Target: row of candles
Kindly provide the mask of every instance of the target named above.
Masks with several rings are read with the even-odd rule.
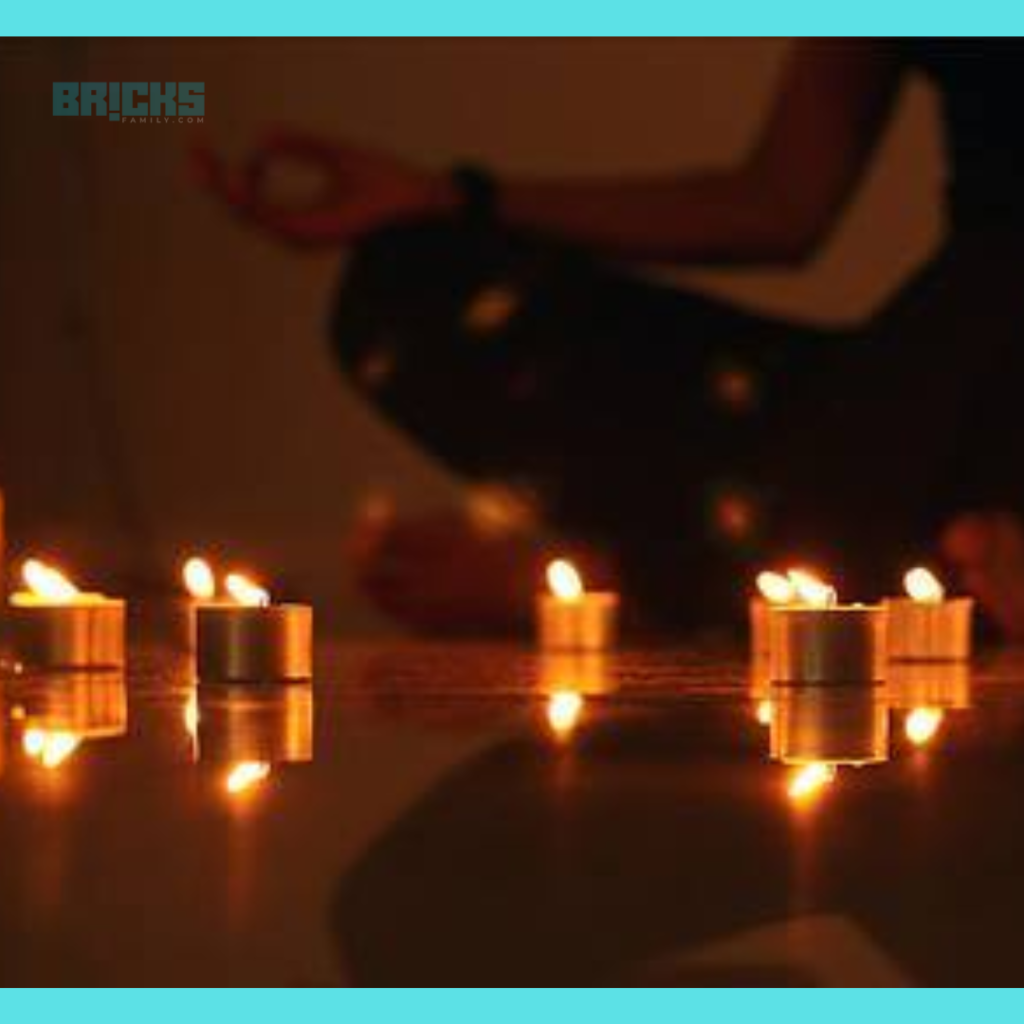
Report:
[[[189,647],[195,654],[197,675],[201,678],[226,682],[299,681],[312,678],[313,610],[309,604],[273,602],[268,591],[243,573],[226,573],[220,587],[212,567],[203,559],[195,557],[185,561],[181,575],[194,613],[190,620]],[[79,589],[63,572],[37,559],[27,559],[21,569],[23,588],[12,594],[8,611],[8,630],[15,660],[23,667],[37,670],[121,668],[125,662],[126,600]]]
[[[789,795],[801,801],[833,781],[839,768],[876,763],[887,758],[889,707],[905,708],[907,737],[915,744],[928,743],[941,722],[944,706],[957,707],[970,653],[972,601],[964,597],[948,598],[936,576],[919,567],[905,576],[906,594],[874,605],[840,605],[834,588],[805,570],[761,573],[750,606],[754,696],[758,720],[771,729],[771,758],[796,768]],[[307,605],[274,603],[266,590],[248,576],[228,572],[220,584],[208,562],[194,557],[183,564],[183,581],[192,609],[189,642],[197,678],[229,682],[308,681],[312,674],[312,609]],[[94,669],[123,666],[125,601],[78,589],[61,571],[31,558],[22,567],[23,588],[11,596],[9,622],[17,658],[32,668]],[[617,593],[588,591],[571,563],[558,558],[547,566],[547,590],[536,597],[539,645],[545,652],[546,720],[557,739],[570,737],[580,721],[586,698],[603,676],[603,652],[614,646],[619,606]],[[74,750],[73,733],[26,729],[25,751],[46,766],[59,763]],[[230,793],[245,791],[267,778],[271,759],[255,756],[234,763],[225,783]],[[812,685],[827,683],[875,683],[885,678],[888,688]]]
[[[971,652],[973,598],[948,596],[941,581],[928,568],[916,567],[904,576],[905,593],[874,604],[841,604],[835,588],[809,571],[793,568],[784,573],[764,571],[756,579],[756,592],[748,604],[753,659],[764,662],[770,679],[783,683],[838,683],[878,681],[885,675],[885,666],[892,661],[948,662],[968,660]],[[537,607],[542,648],[606,649],[614,642],[619,597],[613,592],[586,592],[572,564],[558,559],[548,566],[549,594],[540,596]]]
[[[784,574],[766,571],[757,578],[757,593],[750,601],[751,652],[755,661],[763,664],[769,678],[776,682],[803,684],[873,682],[885,677],[888,664],[901,661],[934,663],[968,661],[971,651],[973,600],[969,597],[948,597],[940,580],[928,568],[916,567],[904,576],[905,593],[874,604],[840,604],[835,588],[809,572],[792,568]]]
[[[182,581],[194,610],[189,647],[195,653],[197,677],[214,681],[245,682],[307,680],[312,677],[313,609],[309,604],[273,602],[270,592],[246,575],[227,572],[220,587],[212,567],[203,558],[191,557],[182,566]],[[23,588],[11,594],[7,623],[16,662],[35,670],[116,668],[124,665],[126,600],[78,588],[61,570],[32,557],[23,563],[21,573]],[[586,592],[578,572],[567,560],[555,559],[547,568],[549,591],[538,596],[537,611],[540,644],[547,649],[605,649],[612,646],[616,632],[619,599],[613,592]]]
[[[872,681],[881,678],[888,660],[956,661],[969,658],[973,601],[967,597],[948,598],[940,581],[925,568],[915,568],[905,576],[906,595],[871,604],[840,604],[835,588],[807,571],[761,572],[750,605],[751,646],[755,659],[766,661],[769,676],[776,682],[815,683]],[[228,681],[301,680],[312,676],[313,610],[309,604],[272,602],[269,592],[244,574],[227,573],[220,588],[208,562],[194,556],[183,564],[183,581],[194,606],[193,637],[198,677]],[[36,669],[117,667],[124,664],[125,601],[98,593],[79,590],[62,572],[34,558],[22,564],[23,589],[10,596],[9,627],[17,660]],[[553,650],[605,650],[615,645],[620,597],[611,591],[587,591],[574,565],[558,558],[547,566],[548,590],[537,597],[536,614],[540,647]]]

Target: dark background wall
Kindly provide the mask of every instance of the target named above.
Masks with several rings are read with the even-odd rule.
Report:
[[[250,563],[321,601],[329,614],[356,630],[375,621],[346,581],[343,539],[352,517],[370,494],[387,493],[410,511],[459,499],[459,486],[366,412],[334,372],[321,327],[344,254],[296,255],[246,233],[188,183],[187,148],[202,136],[235,153],[265,125],[286,123],[384,146],[439,166],[469,154],[511,171],[585,173],[699,167],[728,162],[744,151],[769,103],[788,44],[768,41],[97,40],[0,43],[0,468],[15,547],[54,551],[93,580],[165,578],[181,552],[194,546]],[[680,282],[795,316],[835,321],[861,318],[925,257],[938,238],[942,163],[934,96],[922,81],[909,87],[878,161],[834,243],[805,273],[671,271]],[[60,119],[51,115],[51,82],[56,81],[205,80],[206,126],[117,125],[98,118]]]

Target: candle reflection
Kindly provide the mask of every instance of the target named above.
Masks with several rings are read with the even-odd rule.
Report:
[[[557,691],[548,697],[546,708],[546,718],[551,731],[558,740],[567,740],[575,731],[581,718],[585,704],[585,699],[580,693],[572,691]]]
[[[888,668],[887,684],[893,708],[910,711],[919,708],[936,708],[941,710],[966,709],[971,705],[971,677],[969,665],[964,662],[934,662],[930,663],[894,662]]]
[[[597,651],[555,652],[550,651],[541,653],[538,669],[537,688],[545,697],[543,712],[546,727],[556,740],[566,742],[577,730],[585,714],[587,697],[606,694],[614,688],[606,654]]]
[[[197,760],[213,765],[218,771],[219,783],[229,797],[255,793],[279,765],[307,763],[313,760],[314,701],[311,685],[270,687],[256,693],[251,686],[198,687],[185,707],[186,727],[195,729],[196,741],[194,749]]]
[[[119,673],[76,673],[44,681],[24,681],[17,706],[11,711],[11,719],[21,725],[21,749],[27,759],[48,770],[56,769],[67,763],[85,743],[124,736],[127,731],[127,695],[123,676]]]
[[[904,732],[908,741],[917,747],[925,746],[933,740],[940,730],[945,715],[940,709],[923,707],[914,709],[908,713],[904,722]]]
[[[197,690],[194,684],[186,699],[182,714],[184,728],[187,735],[193,761],[198,760],[199,720],[200,715]]]
[[[762,702],[768,719],[771,759],[794,769],[788,777],[786,789],[788,798],[797,805],[809,802],[834,782],[841,767],[861,767],[886,761],[889,756],[889,711],[884,686],[834,687],[798,687],[776,686],[771,689],[771,698]]]
[[[788,765],[804,766],[819,763],[837,766],[860,766],[887,761],[889,756],[889,717],[885,689],[880,686],[820,687],[782,687],[773,687],[772,702],[773,711],[770,727],[770,750],[772,759]]]
[[[27,728],[23,734],[22,745],[26,757],[37,762],[46,769],[56,769],[72,756],[82,743],[82,737],[75,733],[59,730],[54,731],[37,728]]]
[[[922,748],[933,744],[940,734],[949,712],[969,708],[971,703],[971,680],[969,667],[966,662],[900,663],[893,662],[890,666],[889,688],[891,705],[895,710],[907,712],[903,724],[904,737],[912,746]]]
[[[230,795],[237,795],[245,793],[251,790],[267,779],[271,773],[271,765],[266,762],[253,761],[255,762],[240,762],[230,769],[225,779],[225,788]]]
[[[818,794],[835,780],[837,772],[836,765],[820,762],[813,762],[794,771],[790,778],[787,788],[788,797],[795,802],[803,802]]]

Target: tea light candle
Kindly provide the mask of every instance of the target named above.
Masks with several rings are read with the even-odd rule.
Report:
[[[22,566],[21,574],[26,589],[17,591],[10,596],[8,625],[15,659],[25,667],[42,670],[119,668],[125,664],[125,601],[98,593],[80,591],[64,574],[37,559],[29,559]]]
[[[186,595],[182,602],[176,603],[175,609],[180,613],[175,620],[183,635],[176,629],[177,639],[176,645],[191,655],[195,655],[197,640],[196,627],[197,609],[202,606],[217,605],[233,606],[235,602],[229,598],[218,597],[218,589],[215,574],[209,562],[200,556],[191,556],[181,564],[180,576]]]
[[[838,605],[835,589],[817,581],[816,586],[805,590],[803,604],[769,608],[770,638],[769,676],[774,682],[806,684],[872,682],[884,678],[885,615],[881,606]]]
[[[619,598],[616,593],[608,591],[591,592],[585,590],[580,576],[571,563],[561,558],[549,563],[547,570],[549,592],[538,595],[536,609],[540,646],[549,650],[601,650],[613,646],[616,638]]]
[[[228,574],[225,585],[233,600],[196,604],[196,649],[197,675],[201,681],[221,682],[300,681],[312,678],[312,649],[313,615],[311,606],[303,604],[272,604],[268,592],[240,574]]]
[[[768,661],[773,646],[770,631],[772,620],[770,613],[773,608],[813,604],[826,591],[824,583],[814,574],[803,569],[789,568],[784,575],[773,571],[760,572],[756,580],[756,592],[749,602],[750,646],[752,659],[755,664]]]
[[[919,567],[909,571],[903,579],[907,596],[887,599],[885,603],[888,619],[887,651],[890,659],[908,661],[960,661],[969,659],[971,651],[971,631],[974,601],[969,597],[947,598],[942,584],[929,570]]]

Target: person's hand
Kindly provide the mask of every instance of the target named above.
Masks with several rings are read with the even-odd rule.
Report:
[[[446,176],[425,171],[387,155],[364,150],[309,135],[278,131],[267,137],[241,165],[232,166],[209,147],[194,151],[194,166],[201,183],[227,204],[237,216],[282,240],[295,245],[335,245],[356,239],[370,230],[410,217],[446,212],[456,204],[454,189]],[[301,196],[286,195],[288,179],[304,181],[307,186]]]
[[[540,557],[534,537],[496,536],[479,532],[460,510],[445,510],[409,518],[398,517],[391,511],[376,509],[358,518],[347,547],[357,586],[381,611],[417,631],[438,635],[469,634],[502,634],[522,629],[528,623]]]

